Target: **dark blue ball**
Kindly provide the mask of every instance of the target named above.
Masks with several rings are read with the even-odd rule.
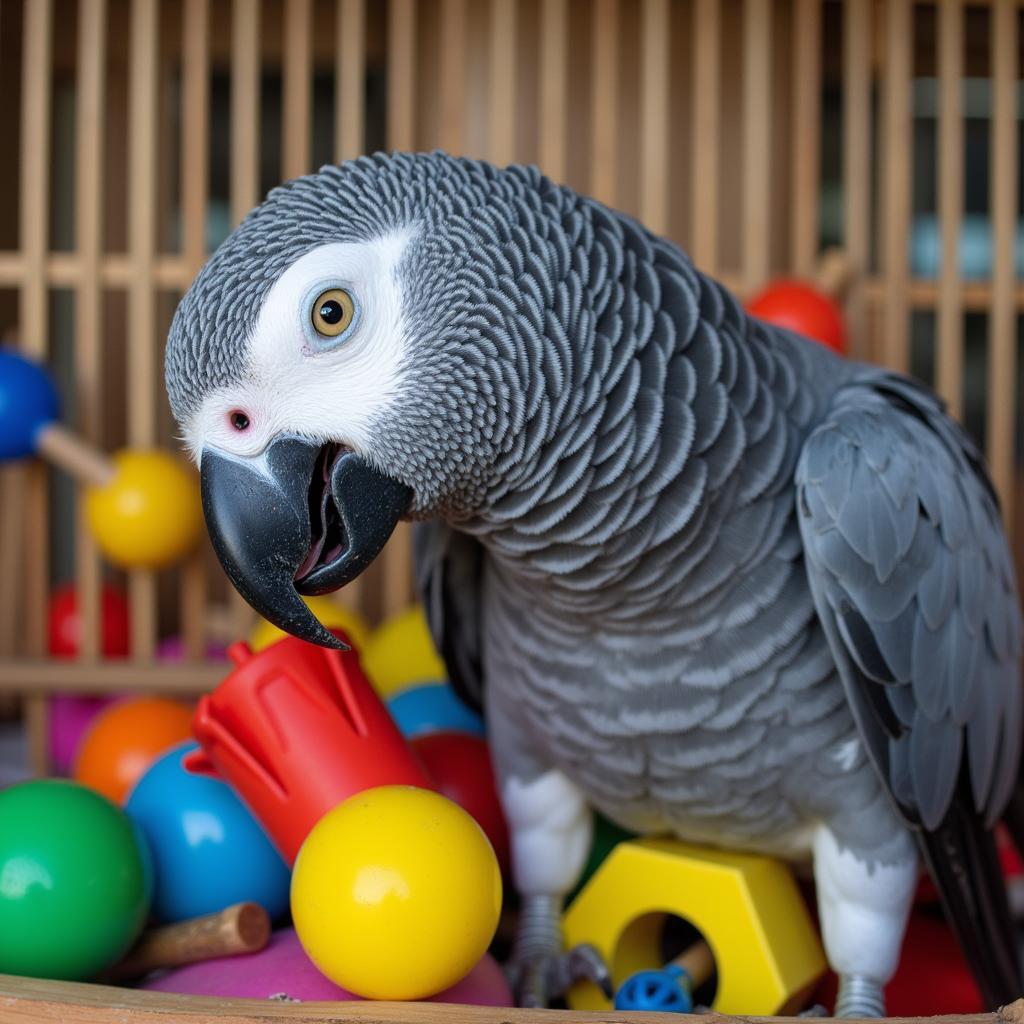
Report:
[[[264,906],[272,920],[284,914],[289,904],[290,870],[264,831],[227,782],[187,772],[181,759],[198,745],[191,742],[178,745],[153,762],[131,792],[125,806],[126,813],[142,829],[154,858],[153,912],[163,921],[177,921],[212,913],[239,902],[254,901]]]
[[[0,460],[18,459],[33,455],[36,447],[36,437],[40,428],[57,419],[59,412],[59,400],[52,381],[43,368],[9,349],[0,349]]]
[[[615,1009],[625,1011],[652,1011],[689,1013],[693,1007],[686,971],[674,966],[659,970],[640,971],[628,978],[618,990],[615,999]]]

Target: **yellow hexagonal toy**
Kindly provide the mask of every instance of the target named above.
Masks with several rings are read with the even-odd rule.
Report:
[[[607,960],[616,988],[638,970],[662,967],[659,939],[667,913],[689,920],[703,935],[715,956],[719,979],[712,1009],[725,1014],[770,1015],[790,1013],[799,1009],[826,967],[820,942],[790,871],[782,863],[767,857],[701,848],[666,839],[641,839],[620,843],[566,911],[563,926],[567,948],[580,943],[593,943]],[[605,1011],[612,1007],[593,984],[581,982],[568,995],[571,1009]]]

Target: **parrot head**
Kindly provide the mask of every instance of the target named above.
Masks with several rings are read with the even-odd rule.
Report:
[[[364,157],[288,183],[270,193],[213,255],[178,305],[168,338],[164,373],[171,406],[186,444],[200,467],[203,508],[215,550],[232,583],[259,613],[286,631],[319,644],[338,645],[300,598],[335,590],[355,578],[377,555],[401,518],[471,515],[494,478],[522,420],[523,398],[510,386],[507,314],[494,306],[493,288],[500,271],[487,266],[486,251],[498,252],[510,239],[501,222],[509,196],[494,196],[507,172],[438,154]],[[521,189],[538,173],[518,168]]]

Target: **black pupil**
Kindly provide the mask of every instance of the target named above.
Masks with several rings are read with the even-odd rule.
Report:
[[[231,422],[233,427],[237,430],[242,431],[248,428],[249,424],[249,418],[242,412],[236,411],[231,414]]]
[[[342,306],[338,301],[333,299],[323,302],[319,309],[319,316],[326,324],[333,325],[337,324],[342,320],[344,313]]]

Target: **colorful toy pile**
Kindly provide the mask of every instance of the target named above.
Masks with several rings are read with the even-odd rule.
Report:
[[[25,783],[0,794],[0,935],[32,937],[0,943],[0,972],[78,979],[135,977],[160,964],[176,968],[145,984],[168,991],[317,998],[445,999],[501,1006],[512,1002],[508,984],[488,951],[502,907],[502,869],[508,868],[508,839],[479,722],[450,698],[434,699],[406,720],[415,739],[407,740],[364,672],[357,651],[332,652],[289,637],[276,638],[261,626],[264,644],[257,654],[245,643],[230,648],[234,669],[195,709],[156,697],[123,698],[97,711],[67,756],[76,778]],[[442,690],[443,671],[417,612],[384,626],[393,639],[420,633],[412,655],[390,656],[355,616],[341,612],[333,624],[346,641],[359,634],[384,670],[389,693],[398,696],[420,689]],[[238,936],[239,920],[265,920],[266,936]],[[289,912],[294,926],[270,935],[271,922],[286,923]],[[199,945],[200,957],[180,950],[183,941]],[[147,916],[161,927],[142,934]],[[91,901],[79,919],[84,891]],[[222,970],[217,955],[232,956]]]

